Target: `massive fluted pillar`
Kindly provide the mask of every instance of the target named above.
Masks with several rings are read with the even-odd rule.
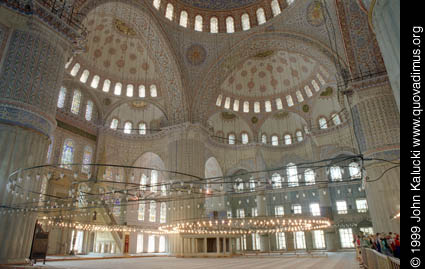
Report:
[[[68,42],[64,37],[42,21],[38,16],[42,16],[38,11],[37,3],[32,3],[21,7],[27,11],[32,10],[35,14],[28,14],[18,8],[10,9],[5,5],[0,5],[0,153],[0,206],[4,209],[0,218],[0,241],[2,245],[0,249],[0,264],[17,262],[21,262],[29,257],[33,234],[37,217],[36,213],[16,210],[20,203],[27,202],[26,196],[30,195],[28,191],[40,191],[41,182],[32,177],[22,182],[18,192],[7,191],[8,177],[15,170],[45,163],[46,154],[49,143],[49,138],[56,126],[56,102],[64,71],[64,67],[68,51]]]
[[[400,159],[400,119],[398,111],[389,82],[384,78],[376,79],[374,84],[370,83],[368,87],[361,87],[362,84],[354,85],[355,94],[352,99],[354,128],[358,141],[360,149],[366,159],[373,159],[365,161],[365,165],[368,178],[366,186],[366,193],[374,230],[376,232],[400,232],[400,222],[391,218],[400,211],[400,168],[396,166]]]

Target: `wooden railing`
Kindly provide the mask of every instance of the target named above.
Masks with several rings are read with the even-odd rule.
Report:
[[[372,269],[400,269],[400,260],[396,258],[385,255],[374,250],[369,248],[362,248],[362,254],[363,264],[365,268]]]

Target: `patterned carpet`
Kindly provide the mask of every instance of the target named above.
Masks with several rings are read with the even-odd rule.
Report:
[[[168,268],[197,269],[214,268],[218,269],[229,268],[235,269],[260,268],[277,268],[316,269],[320,268],[333,269],[356,269],[360,268],[355,258],[355,253],[349,252],[341,252],[339,253],[328,253],[328,257],[301,257],[297,258],[293,257],[266,257],[268,256],[250,257],[220,258],[184,258],[162,257],[151,257],[124,259],[90,260],[78,261],[65,261],[49,262],[42,268],[82,269],[131,269],[142,268],[157,269]]]

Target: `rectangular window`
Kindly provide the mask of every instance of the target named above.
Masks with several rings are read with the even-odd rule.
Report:
[[[310,209],[312,216],[320,216],[321,214],[320,210],[320,206],[319,203],[313,203],[311,204],[310,205]]]
[[[284,207],[282,206],[275,206],[275,216],[283,216],[284,214]]]
[[[252,236],[252,249],[255,250],[260,250],[260,235],[257,233],[253,233]]]
[[[359,229],[366,235],[372,235],[374,234],[373,229],[372,227],[360,227]]]
[[[337,210],[338,214],[347,214],[347,205],[346,201],[338,201],[336,202]]]
[[[276,233],[276,236],[277,248],[281,250],[282,249],[286,249],[286,244],[285,233],[283,232],[280,232]]]
[[[317,249],[324,249],[325,247],[325,241],[324,234],[323,230],[316,230],[314,231],[313,232],[314,248]]]
[[[241,209],[237,209],[236,214],[237,212],[237,218],[245,218],[245,212],[243,208]]]
[[[302,209],[301,205],[297,204],[293,204],[295,205],[292,205],[293,214],[302,214]]]
[[[231,210],[227,210],[227,218],[232,218],[232,211]]]
[[[302,231],[297,231],[299,232],[294,232],[295,244],[295,249],[304,249],[306,248],[305,239],[305,233]]]
[[[353,240],[354,240],[351,228],[347,228],[343,229],[339,229],[339,231],[341,246],[343,248],[354,248],[354,245]]]
[[[368,209],[367,200],[365,199],[357,199],[356,202],[357,211],[360,213],[364,213],[368,211]]]
[[[137,248],[136,253],[142,253],[143,251],[143,234],[138,234],[137,237]]]
[[[258,216],[258,210],[255,206],[255,208],[252,208],[252,217],[254,217]]]
[[[149,236],[148,247],[148,252],[151,253],[155,252],[155,235],[151,235]]]

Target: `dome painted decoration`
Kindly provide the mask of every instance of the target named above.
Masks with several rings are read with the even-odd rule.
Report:
[[[178,0],[181,2],[186,5],[188,5],[197,8],[212,10],[226,10],[240,8],[248,6],[256,3],[261,1],[257,0]]]

